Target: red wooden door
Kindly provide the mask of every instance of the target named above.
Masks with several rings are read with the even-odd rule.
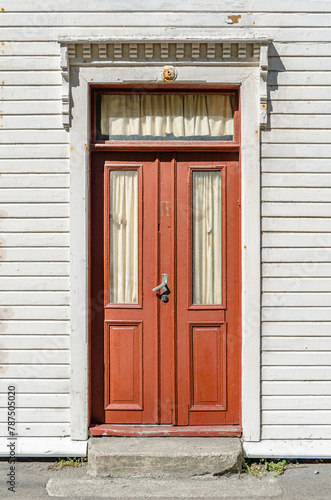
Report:
[[[94,153],[91,181],[91,291],[92,298],[91,339],[92,371],[91,387],[92,401],[92,422],[120,424],[235,425],[240,424],[240,334],[239,169],[236,155],[232,153],[103,153]],[[151,290],[161,283],[163,273],[168,275],[167,293],[162,295]],[[93,311],[93,301],[102,288],[104,297],[103,307]]]

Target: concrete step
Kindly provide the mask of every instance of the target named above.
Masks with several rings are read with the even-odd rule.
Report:
[[[121,478],[134,477],[168,477],[187,478],[206,474],[215,475],[220,475],[230,472],[237,472],[241,469],[242,451],[240,438],[226,437],[192,437],[188,438],[172,437],[93,437],[89,439],[88,454],[88,473],[92,476]]]

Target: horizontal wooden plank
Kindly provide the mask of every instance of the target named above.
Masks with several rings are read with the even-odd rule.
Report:
[[[262,340],[262,350],[267,351],[302,351],[306,350],[311,351],[324,351],[331,350],[331,331],[329,337],[316,337],[312,338],[295,336],[293,337],[290,336],[286,337],[278,336],[280,337],[264,337]]]
[[[60,158],[69,158],[69,146],[66,144],[61,145],[55,144],[50,145],[44,144],[33,145],[29,144],[21,145],[18,144],[14,146],[10,145],[1,145],[0,152],[3,158]]]
[[[23,320],[68,320],[70,317],[70,308],[67,306],[30,306],[32,305],[26,306],[27,305],[21,306],[16,305],[14,306],[0,306],[0,314],[3,321],[16,320],[14,321]]]
[[[7,203],[9,204],[0,204],[0,224],[3,218],[17,218],[28,219],[33,217],[40,218],[45,217],[54,218],[52,217],[59,218],[68,217],[70,213],[69,210],[69,204],[65,203],[47,204],[48,203],[13,204]]]
[[[46,393],[48,402],[48,395],[51,399],[52,396],[56,397],[60,395],[59,393],[63,393],[64,397],[70,397],[70,379],[45,379],[39,380],[34,378],[32,379],[20,379],[12,378],[10,379],[2,379],[2,389],[5,388],[4,398],[7,396],[7,386],[14,385],[16,389],[16,398],[23,397],[23,394],[27,394],[26,398],[29,399],[29,398],[38,397],[37,394],[41,394],[41,398],[45,397]]]
[[[32,364],[27,364],[3,365],[0,374],[0,379],[43,379],[65,379],[70,377],[70,366],[67,364],[49,364],[48,362],[44,364],[39,363],[34,365]]]
[[[296,439],[331,439],[331,425],[302,425],[263,425],[262,428],[261,439],[289,439],[291,440]]]
[[[0,304],[3,305],[13,306],[14,305],[38,305],[36,306],[45,305],[70,305],[70,296],[69,292],[57,291],[48,292],[42,291],[30,291],[26,292],[18,291],[13,292],[5,291],[6,292],[0,291]]]
[[[327,218],[310,218],[298,217],[294,218],[278,217],[264,217],[262,221],[262,230],[265,231],[280,232],[284,232],[288,231],[293,233],[296,232],[311,232],[309,233],[318,232],[330,232],[331,228],[331,220]]]
[[[62,111],[62,105],[60,100],[56,101],[55,100],[43,101],[35,101],[30,100],[26,101],[1,101],[0,108],[0,115],[28,115],[35,114],[39,115],[60,114]]]
[[[262,397],[262,409],[265,410],[331,410],[331,395],[322,397],[318,396],[266,396]]]
[[[31,26],[7,27],[2,27],[2,38],[10,42],[23,40],[32,41],[53,41],[57,39],[102,40],[123,40],[142,39],[146,38],[146,21],[148,25],[148,39],[153,40],[188,40],[192,39],[192,26],[175,25],[177,21],[169,21],[166,31],[161,29],[159,23],[159,16],[156,15],[157,24],[153,26],[149,19],[144,16],[144,22],[142,26],[133,25],[129,26],[91,26],[91,22],[86,26],[40,26],[36,29],[31,29]],[[323,27],[287,27],[281,28],[277,25],[273,27],[266,27],[254,26],[254,33],[256,37],[271,38],[277,38],[278,42],[299,42],[308,41],[323,42],[329,38],[329,27]],[[199,21],[198,26],[194,26],[194,38],[218,40],[227,39],[237,39],[241,37],[238,33],[239,23],[232,26],[226,23],[222,25],[205,26]],[[182,20],[187,16],[176,16]],[[229,14],[233,16],[233,8]],[[135,15],[130,17],[134,19]]]
[[[305,410],[307,411],[275,411],[269,410],[263,412],[262,420],[264,425],[282,425],[286,424],[290,425],[297,424],[295,425],[301,424],[310,425],[308,424],[323,425],[329,425],[331,421],[331,411],[326,410],[322,411],[317,410],[313,411]]]
[[[284,129],[278,129],[262,132],[262,143],[281,143],[285,144],[294,143],[298,143],[307,144],[305,143],[323,144],[327,143],[330,136],[330,130],[322,130],[318,129],[316,130],[298,129],[292,130]]]
[[[317,71],[286,71],[282,72],[274,71],[268,71],[267,81],[269,86],[284,85],[286,86],[291,85],[296,85],[321,86],[330,85],[331,81],[331,72]],[[292,31],[292,33],[297,40],[292,39],[295,41],[300,40],[298,36],[296,36]],[[290,35],[289,31],[286,30],[288,35]],[[321,35],[323,30],[318,33]],[[320,38],[317,35],[316,38]]]
[[[280,201],[284,201],[297,202],[301,201],[308,202],[329,202],[331,199],[331,188],[279,188],[281,187],[273,188],[267,187],[262,189],[262,201],[271,201],[275,202]]]
[[[0,67],[1,71],[12,70],[29,70],[27,71],[36,70],[60,70],[60,54],[57,56],[51,56],[47,55],[43,56],[26,56],[28,55],[20,56],[22,55],[14,56],[6,56],[6,54],[2,54],[0,61]]]
[[[32,85],[50,85],[52,86],[57,85],[61,85],[61,72],[59,71],[18,71],[8,71],[6,72],[2,72],[0,82],[1,85],[15,86],[18,85],[20,86],[25,85],[29,86]]]
[[[9,291],[28,291],[26,290],[34,291],[32,290],[38,291],[69,290],[69,278],[67,277],[55,276],[57,277],[24,277],[20,276],[18,277],[1,277],[0,284],[0,290]]]
[[[309,42],[293,43],[278,43],[276,39],[272,44],[269,45],[269,51],[268,49],[269,56],[305,56],[310,57],[331,56],[331,42],[326,42],[321,44],[317,44]]]
[[[327,307],[326,308],[320,307],[276,307],[264,307],[262,310],[262,320],[265,321],[307,321],[331,321],[331,309]]]
[[[70,335],[70,322],[67,320],[63,321],[55,320],[28,320],[24,321],[20,320],[11,320],[2,326],[2,333],[8,335]]]
[[[58,42],[46,42],[38,42],[37,43],[31,42],[27,44],[26,42],[2,42],[1,49],[6,56],[58,56],[60,53],[60,48]]]
[[[69,233],[3,233],[0,239],[0,243],[2,248],[9,247],[25,247],[29,246],[34,247],[50,247],[48,246],[57,247],[55,246],[62,247],[69,246]]]
[[[0,247],[0,260],[10,262],[20,262],[33,261],[37,262],[44,261],[48,262],[52,261],[59,262],[69,262],[69,248],[62,248],[58,247],[50,248],[44,247],[30,248],[26,247],[22,248],[23,247],[14,248]]]
[[[275,57],[269,57],[269,69],[273,71],[310,71],[314,70],[319,71],[330,71],[331,67],[329,58],[316,56],[314,57],[299,56],[293,57],[282,56],[282,57],[277,56]]]
[[[12,100],[16,101],[21,100],[25,101],[30,100],[57,100],[61,99],[62,87],[58,85],[56,86],[25,86],[4,86],[0,87],[0,98],[3,98],[5,100]]]
[[[280,173],[263,173],[261,178],[262,186],[267,187],[324,187],[331,187],[331,174],[327,173],[287,173],[284,172]],[[313,161],[312,163],[312,169],[313,167]]]
[[[18,339],[18,335],[3,335],[2,333],[0,340],[1,349],[17,349],[19,346],[19,349],[27,349],[27,357],[31,349],[47,349],[51,350],[58,349],[70,349],[70,340],[69,336],[61,335],[57,336],[53,335],[20,335]]]
[[[262,144],[262,148],[261,153],[262,157],[285,158],[297,157],[310,158],[320,157],[323,158],[331,158],[331,144],[324,144],[323,146],[316,144]]]
[[[330,336],[331,328],[331,322],[265,322],[262,325],[262,332],[263,336],[278,336],[282,335],[287,336],[305,336],[305,335],[313,337],[316,336]]]
[[[185,0],[168,0],[165,4],[163,0],[146,0],[143,4],[138,0],[131,0],[120,5],[120,9],[117,0],[93,0],[93,5],[85,0],[71,0],[70,3],[64,0],[57,0],[54,6],[39,0],[34,0],[33,5],[22,0],[17,0],[13,3],[9,0],[3,0],[2,3],[6,12],[70,12],[74,11],[83,12],[107,12],[111,11],[118,12],[131,12],[134,16],[135,12],[166,11],[180,11],[187,12],[205,10],[205,4],[200,0],[191,0],[189,6]],[[276,3],[269,3],[262,0],[246,0],[244,4],[242,0],[225,0],[221,3],[223,11],[238,12],[252,12],[253,10],[259,12],[278,12],[282,13],[295,12],[329,12],[329,4],[328,0],[320,0],[312,5],[311,1],[307,0],[300,0],[300,4],[295,0],[280,0]],[[208,11],[213,12],[219,12],[219,5],[212,3],[208,5]]]
[[[264,202],[262,205],[262,215],[268,217],[276,216],[277,217],[331,217],[331,203],[303,203],[305,202],[297,203],[292,203],[288,202],[286,203],[281,203]]]
[[[262,394],[265,395],[285,396],[306,395],[331,395],[331,381],[262,381]]]
[[[17,390],[16,401],[17,407],[21,409],[28,408],[33,408],[37,409],[44,408],[51,408],[55,409],[64,408],[68,408],[70,405],[70,398],[69,394],[23,394]],[[0,394],[0,407],[4,408],[7,407],[8,402],[8,398],[7,394]]]
[[[264,248],[262,251],[262,261],[265,262],[331,262],[331,248]]]
[[[331,115],[324,115],[304,114],[300,115],[290,114],[269,114],[270,122],[270,128],[273,129],[281,128],[284,129],[305,129],[303,128],[312,129],[331,129]]]
[[[63,129],[62,115],[58,114],[59,115],[12,115],[0,116],[0,121],[3,129],[14,130],[21,130],[38,129],[42,130],[47,129],[52,130],[56,129],[60,130]],[[21,161],[24,162],[23,158]]]
[[[296,278],[290,277],[292,278],[263,278],[263,289],[265,292],[269,291],[292,292],[327,292],[331,291],[331,278]]]
[[[15,202],[20,203],[28,203],[30,202],[35,203],[36,201],[40,203],[46,202],[47,203],[58,203],[69,202],[69,189],[65,189],[61,188],[55,189],[54,188],[50,189],[30,188],[26,189],[20,188],[22,189],[4,189],[0,190],[0,203],[11,203]]]
[[[4,130],[1,132],[2,144],[45,144],[45,143],[52,144],[63,144],[69,141],[69,133],[65,129],[61,130],[21,130],[15,131],[15,133],[11,130]]]
[[[47,262],[41,262],[37,263],[33,262],[21,262],[17,263],[7,262],[2,262],[0,268],[0,275],[3,276],[68,276],[70,271],[68,263],[60,262],[51,263]]]
[[[281,306],[294,307],[331,307],[331,293],[263,293],[262,298],[262,305],[265,307],[277,307]],[[330,339],[331,337],[331,329],[330,331]],[[0,295],[0,302],[1,300],[1,293]]]
[[[69,187],[70,183],[70,176],[67,174],[56,173],[52,174],[46,174],[42,173],[36,174],[15,174],[5,173],[0,175],[0,186],[2,189],[11,188],[56,188],[62,188]]]
[[[59,173],[66,173],[70,172],[70,165],[69,160],[64,160],[57,158],[55,159],[39,159],[27,160],[23,159],[7,160],[0,160],[0,171],[2,174],[6,173],[15,174],[13,173],[22,174],[37,174],[41,173],[45,174],[52,173],[56,174]],[[47,204],[44,208],[47,209]],[[31,210],[32,208],[31,204],[30,206]]]
[[[317,100],[309,101],[282,101],[278,100],[278,101],[269,102],[268,110],[270,113],[283,114],[301,114],[305,115],[310,114],[329,114],[327,111],[329,107],[328,104],[330,101],[323,100],[315,101]]]
[[[25,350],[27,349],[17,350],[10,350],[2,349],[2,363],[5,371],[6,369],[6,365],[15,365],[23,363],[27,365],[35,365],[39,364],[46,365],[65,365],[69,364],[70,360],[70,354],[69,350],[63,350],[65,349],[58,350],[54,350],[43,348],[45,349],[31,350],[33,349]]]
[[[33,422],[34,423],[52,423],[50,422],[63,423],[70,422],[70,409],[59,408],[54,411],[54,409],[42,408],[22,408],[18,407],[16,411],[17,418],[21,424]],[[7,422],[5,412],[0,412],[0,422]]]
[[[32,219],[16,218],[2,218],[0,221],[1,230],[7,232],[50,232],[69,232],[69,218],[36,218]]]
[[[155,12],[155,8],[147,13],[137,12],[117,12],[115,16],[113,12],[76,12],[72,14],[68,12],[32,12],[23,16],[19,13],[6,12],[2,13],[2,22],[4,27],[17,27],[26,26],[51,27],[56,26],[65,27],[80,26],[88,28],[92,26],[99,27],[140,27],[151,26],[194,27],[199,28],[203,26],[207,27],[226,26],[230,15],[226,12],[215,11],[211,14],[203,9],[197,14],[186,9],[185,15],[179,15],[175,12],[171,12],[170,5],[167,12]],[[331,15],[327,13],[322,14],[313,12],[308,16],[302,13],[258,13],[255,7],[252,12],[247,13],[241,9],[238,24],[243,27],[253,26],[258,27],[276,27],[280,26],[301,27],[325,27],[331,25]]]
[[[18,439],[21,437],[61,437],[70,436],[70,423],[53,423],[17,423],[15,430],[16,430]],[[0,436],[6,436],[8,432],[7,427],[7,423],[0,423]]]
[[[328,367],[330,370],[331,358],[331,352],[282,352],[264,352],[262,356],[262,366],[284,366],[288,368],[296,366],[305,366],[303,367],[314,366],[314,367],[321,366]],[[295,375],[295,370],[297,369],[292,368],[292,375]]]
[[[331,235],[324,233],[271,233],[263,232],[262,243],[263,247],[274,247],[276,248],[281,247],[285,248],[288,247],[315,248],[331,248]],[[328,250],[326,249],[326,253]]]
[[[273,381],[330,381],[331,373],[331,366],[266,366],[261,369],[262,379],[265,381],[269,380]]]
[[[302,276],[304,277],[308,276],[315,277],[321,276],[322,277],[331,277],[331,268],[330,264],[326,263],[269,263],[265,263],[262,267],[262,275],[265,277],[271,276],[278,277]]]
[[[268,90],[270,97],[270,99],[272,102],[280,100],[283,101],[290,101],[294,100],[298,101],[321,100],[322,96],[329,97],[329,86],[307,86],[309,85],[301,86],[296,85],[286,86],[270,86],[269,84]],[[323,44],[314,44],[317,50],[322,49]],[[294,50],[299,44],[294,44],[289,46]],[[329,46],[329,50],[331,53],[331,43]],[[309,62],[312,58],[307,58]],[[40,87],[41,89],[45,89],[45,87]],[[269,44],[269,52],[271,46]]]

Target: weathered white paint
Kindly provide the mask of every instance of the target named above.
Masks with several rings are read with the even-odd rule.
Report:
[[[321,439],[297,440],[294,438],[290,438],[287,440],[273,440],[275,439],[261,441],[260,443],[249,442],[245,441],[243,444],[245,455],[252,458],[258,457],[267,458],[297,458],[297,457],[314,459],[315,458],[330,458],[331,439]]]
[[[38,435],[32,438],[25,435],[19,439],[18,438],[16,451],[18,456],[29,457],[38,457],[42,456],[57,457],[65,457],[69,456],[80,457],[85,457],[87,453],[87,441],[73,441],[67,437],[47,437],[43,438]],[[6,456],[5,450],[8,443],[7,438],[0,438],[0,456]]]

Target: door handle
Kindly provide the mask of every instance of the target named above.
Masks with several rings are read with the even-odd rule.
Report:
[[[162,294],[167,292],[168,288],[167,287],[168,279],[168,275],[166,274],[162,274],[162,283],[151,290],[154,292],[155,292],[161,289],[161,292]]]

